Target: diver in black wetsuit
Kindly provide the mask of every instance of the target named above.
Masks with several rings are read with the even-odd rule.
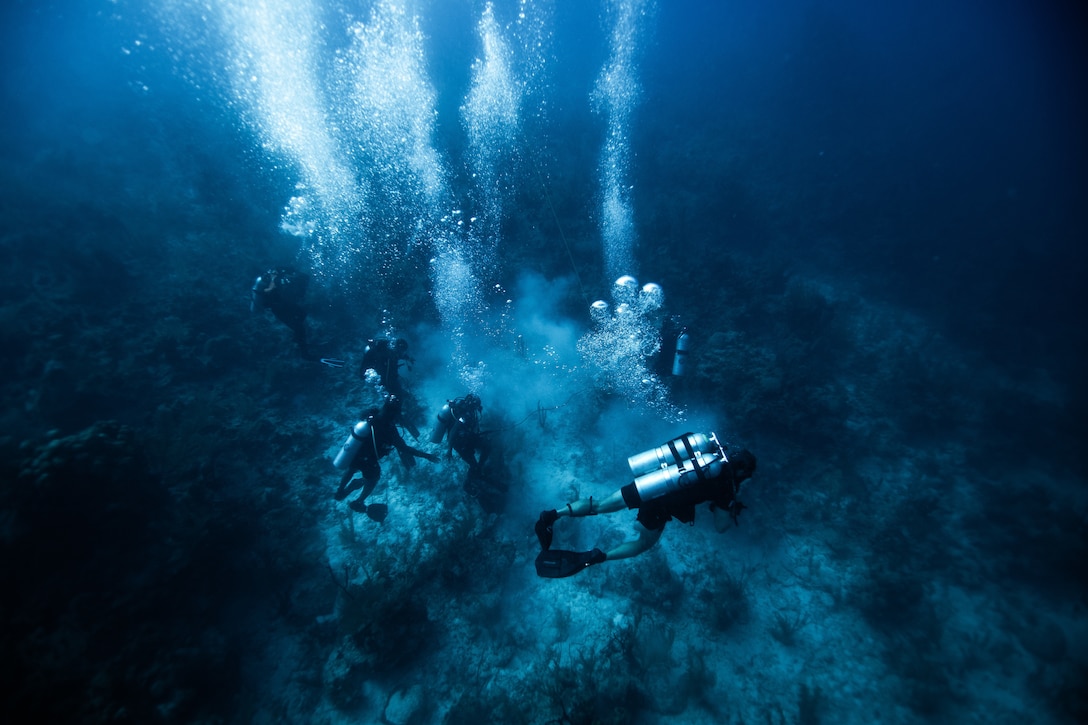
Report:
[[[628,459],[634,477],[633,481],[603,499],[581,499],[541,513],[534,529],[543,550],[537,559],[537,571],[540,576],[552,578],[570,576],[591,565],[637,556],[657,544],[666,523],[674,518],[685,523],[694,522],[696,505],[709,501],[711,510],[727,512],[735,522],[744,505],[737,499],[741,483],[752,476],[756,468],[756,457],[747,450],[728,455],[713,434],[708,435],[687,433],[665,444]],[[562,517],[579,517],[619,511],[625,509],[638,509],[635,528],[639,538],[623,543],[605,553],[596,547],[589,552],[551,551],[554,523]]]
[[[482,403],[477,395],[470,393],[463,397],[448,401],[437,415],[437,420],[430,439],[432,443],[439,444],[445,436],[448,441],[447,456],[451,456],[451,451],[455,451],[469,466],[470,475],[479,475],[490,454],[490,443],[480,429],[480,418],[482,411]]]
[[[420,440],[420,432],[416,422],[422,417],[423,409],[413,394],[405,388],[400,375],[400,369],[404,364],[410,369],[415,361],[408,353],[409,344],[404,338],[376,338],[368,340],[361,366],[361,372],[364,378],[369,378],[371,370],[377,374],[381,386],[385,393],[398,396],[403,403],[399,423],[409,431],[414,439]]]
[[[365,500],[375,488],[381,475],[380,462],[391,450],[396,449],[404,466],[414,468],[416,456],[438,463],[440,457],[409,446],[400,435],[396,423],[401,411],[401,402],[397,396],[389,396],[381,409],[371,408],[355,426],[334,462],[335,467],[344,472],[334,497],[338,502],[344,499],[352,492],[362,487],[361,495],[347,505],[354,511],[367,514],[370,518],[379,522],[383,521],[388,509],[384,504],[366,505]],[[361,472],[361,478],[354,478],[355,472]]]
[[[304,357],[309,357],[306,322],[307,313],[301,302],[308,286],[309,276],[298,272],[290,268],[273,268],[256,278],[251,291],[251,311],[269,309],[276,318],[291,330],[300,353]]]
[[[402,338],[387,339],[383,338],[369,340],[364,352],[361,368],[364,377],[367,370],[374,370],[380,377],[382,385],[388,393],[404,397],[406,393],[401,382],[399,371],[402,364],[406,364],[410,367],[414,363],[414,359],[408,355],[408,342]]]

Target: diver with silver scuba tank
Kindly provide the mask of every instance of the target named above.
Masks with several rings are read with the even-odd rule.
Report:
[[[741,484],[754,474],[756,467],[756,457],[745,449],[729,455],[714,433],[686,433],[666,443],[630,457],[627,461],[633,477],[632,481],[603,499],[579,499],[560,508],[543,511],[534,528],[542,549],[536,560],[537,573],[542,577],[555,578],[570,576],[593,564],[636,556],[651,548],[659,539],[666,523],[673,518],[689,524],[694,522],[696,505],[709,502],[711,511],[721,510],[729,512],[735,524],[744,504],[738,500]],[[635,527],[639,537],[605,552],[596,547],[587,553],[551,549],[554,522],[563,517],[581,517],[619,511],[625,509],[638,509]]]
[[[386,504],[366,504],[365,500],[375,488],[381,475],[379,460],[395,448],[406,468],[414,467],[416,457],[424,458],[432,462],[439,462],[439,457],[410,446],[405,442],[396,425],[402,404],[398,396],[389,395],[380,410],[376,408],[370,408],[354,426],[334,461],[334,466],[344,473],[334,497],[339,502],[354,491],[363,488],[359,497],[348,504],[352,510],[366,515],[379,523],[384,520],[387,510]],[[356,472],[361,472],[361,478],[354,478]]]
[[[477,476],[490,455],[490,444],[480,428],[480,419],[482,412],[482,402],[477,395],[470,393],[461,398],[447,401],[436,417],[436,423],[430,438],[431,444],[440,444],[445,437],[448,441],[447,458],[455,451],[469,465],[470,473]]]
[[[447,401],[437,414],[430,438],[431,443],[437,445],[447,440],[446,459],[451,459],[454,451],[469,465],[462,487],[471,496],[489,513],[498,513],[502,511],[508,490],[508,472],[503,461],[503,452],[501,441],[492,441],[492,435],[498,432],[481,430],[482,402],[477,394],[469,393],[462,397]]]

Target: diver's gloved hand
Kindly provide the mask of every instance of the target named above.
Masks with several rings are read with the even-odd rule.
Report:
[[[596,547],[590,551],[586,564],[587,567],[593,565],[602,563],[607,560],[607,555],[601,550]]]

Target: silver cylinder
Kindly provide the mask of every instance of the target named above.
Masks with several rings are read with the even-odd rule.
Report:
[[[688,356],[690,343],[690,337],[685,330],[677,337],[672,370],[672,376],[683,377],[687,371]]]
[[[681,464],[685,461],[690,459],[698,452],[709,452],[715,448],[707,434],[688,432],[662,445],[635,455],[628,458],[628,464],[633,476],[638,477],[655,469]]]
[[[636,478],[634,484],[642,501],[649,501],[691,485],[701,480],[717,477],[721,473],[723,462],[721,455],[717,452],[706,453],[697,452],[694,458],[687,460],[681,465],[672,465],[654,470]]]
[[[362,444],[363,440],[369,436],[369,425],[368,421],[360,421],[353,428],[333,462],[335,468],[341,470],[345,470],[351,463]]]
[[[447,432],[454,422],[454,418],[451,406],[447,402],[437,415],[437,422],[432,432],[430,440],[432,444],[436,444],[440,443]]]

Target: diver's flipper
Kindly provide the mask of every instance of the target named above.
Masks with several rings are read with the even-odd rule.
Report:
[[[388,515],[388,505],[379,503],[368,505],[365,512],[368,517],[375,522],[382,523]]]
[[[553,526],[558,517],[556,510],[547,510],[541,512],[540,516],[534,528],[537,537],[543,550],[549,549],[551,545],[553,537]]]
[[[596,548],[590,551],[580,552],[561,550],[543,550],[536,559],[536,569],[539,576],[546,578],[562,578],[571,576],[578,573],[592,564],[599,563],[605,560],[605,554]]]

